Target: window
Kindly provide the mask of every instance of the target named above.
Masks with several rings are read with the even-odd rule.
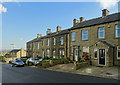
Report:
[[[118,46],[117,49],[117,59],[120,59],[120,46]]]
[[[45,53],[43,49],[42,51],[42,57],[44,58],[45,57]]]
[[[120,25],[116,25],[115,28],[116,28],[115,31],[115,37],[120,37]]]
[[[105,34],[104,35],[105,31],[104,33],[104,27],[100,27],[99,29],[98,27],[98,38],[104,38]]]
[[[94,49],[94,59],[97,59],[97,49]]]
[[[57,57],[56,56],[56,51],[57,50],[53,49],[53,58]]]
[[[40,45],[39,47],[39,42],[37,46],[39,50]]]
[[[64,49],[62,48],[60,49],[59,50],[59,56],[60,58],[64,57]]]
[[[72,41],[75,41],[76,39],[76,32],[72,32]]]
[[[50,57],[50,51],[51,50],[47,49],[46,56]]]
[[[88,40],[88,30],[83,30],[82,33],[82,40]]]
[[[64,40],[62,36],[60,39],[60,45],[63,45],[64,44]]]
[[[53,38],[53,45],[56,45],[56,38]]]
[[[44,40],[42,40],[42,46],[44,46]]]
[[[50,46],[50,39],[47,39],[47,46]]]

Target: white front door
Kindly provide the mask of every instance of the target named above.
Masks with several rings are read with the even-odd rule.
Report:
[[[75,47],[74,54],[75,61],[78,61],[78,49],[76,48]]]

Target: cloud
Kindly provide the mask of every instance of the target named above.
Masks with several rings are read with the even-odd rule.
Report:
[[[101,0],[97,0],[97,2],[99,2],[102,8],[105,8],[103,9],[114,7],[117,3],[119,1],[120,1],[120,0]]]
[[[0,13],[5,12],[7,12],[7,8],[5,8],[1,3],[0,6]]]

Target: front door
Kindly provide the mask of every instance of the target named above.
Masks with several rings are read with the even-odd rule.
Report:
[[[78,61],[78,48],[74,48],[74,60],[77,61]]]
[[[106,50],[104,49],[99,49],[98,52],[99,56],[97,57],[99,58],[98,61],[99,65],[105,65],[106,59],[105,60],[106,54]]]

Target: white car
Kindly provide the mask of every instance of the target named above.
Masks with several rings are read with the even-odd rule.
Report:
[[[39,59],[40,58],[30,58],[26,60],[26,64],[29,65],[30,65],[30,63],[33,65],[37,65],[39,62],[43,60],[43,58]]]

